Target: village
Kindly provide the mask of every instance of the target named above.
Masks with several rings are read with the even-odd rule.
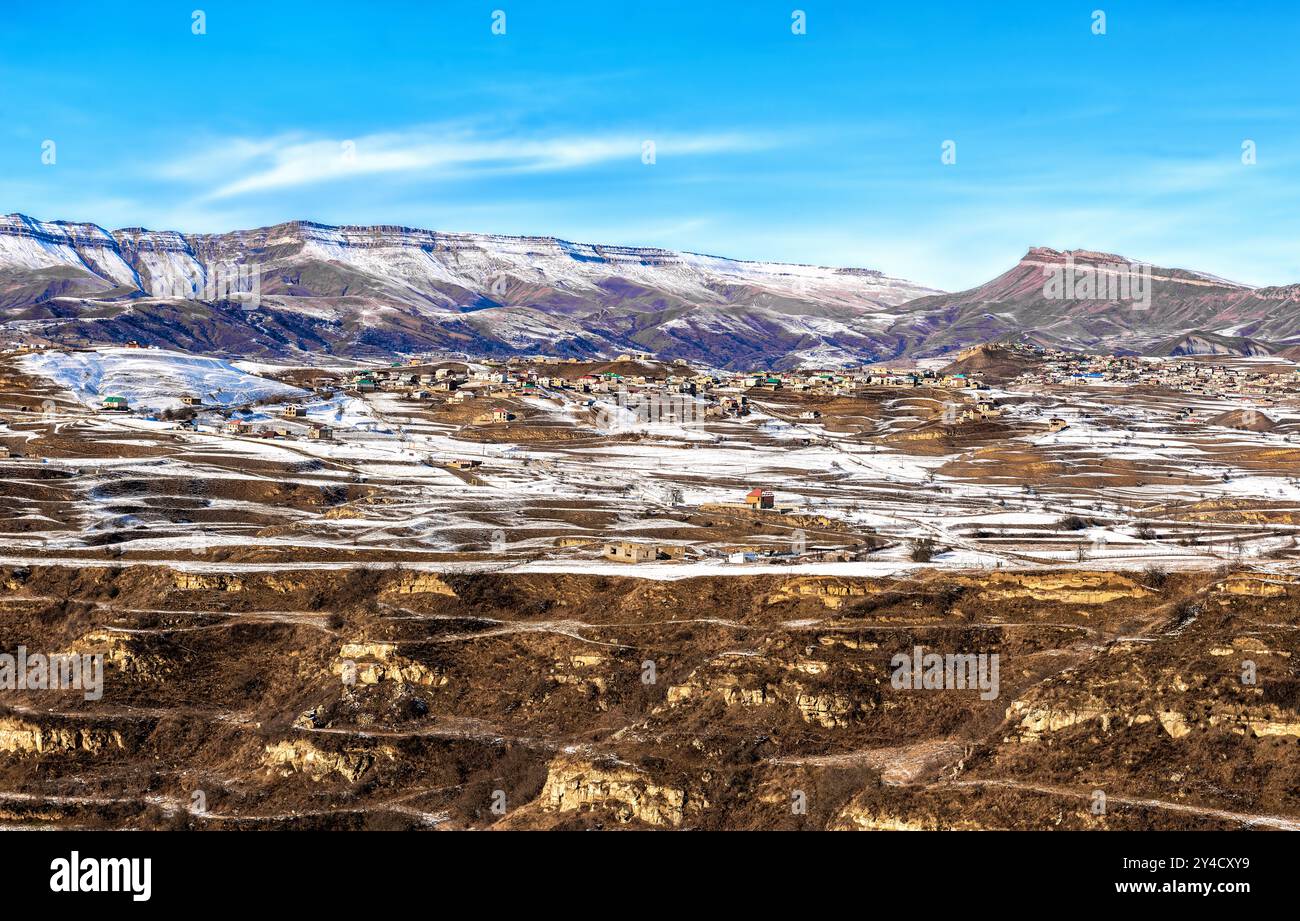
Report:
[[[967,350],[950,363],[734,373],[703,370],[636,352],[599,362],[544,357],[492,359],[432,353],[385,362],[297,367],[233,362],[129,345],[102,350],[19,350],[0,358],[0,457],[17,477],[37,465],[73,469],[91,492],[75,518],[33,503],[25,527],[29,536],[75,546],[66,526],[126,552],[162,553],[171,543],[260,546],[262,553],[339,555],[503,565],[615,566],[690,571],[691,567],[1015,566],[1106,559],[1198,564],[1230,555],[1283,553],[1293,534],[1280,510],[1278,525],[1210,524],[1192,506],[1217,499],[1225,520],[1247,505],[1275,504],[1295,492],[1288,445],[1300,438],[1296,372],[1276,362],[1075,355],[1019,346]],[[102,441],[121,474],[157,466],[206,481],[215,462],[245,483],[199,529],[193,511],[94,500],[114,490],[103,461],[87,466]],[[248,471],[266,467],[299,487],[357,496],[342,505],[291,511],[241,499],[255,484]],[[66,518],[60,525],[34,523],[49,515]]]
[[[698,372],[681,359],[663,364],[647,353],[634,353],[598,363],[541,356],[503,360],[488,359],[453,363],[425,356],[346,372],[297,373],[287,376],[320,400],[343,394],[358,396],[379,393],[399,395],[403,400],[428,402],[431,406],[476,406],[475,400],[484,400],[484,410],[471,418],[475,425],[515,422],[517,416],[509,410],[487,406],[487,400],[540,397],[596,408],[603,397],[621,395],[633,401],[663,397],[686,409],[678,414],[687,421],[738,418],[749,414],[749,394],[783,393],[831,397],[850,397],[870,389],[936,387],[975,391],[988,389],[976,375],[946,374],[932,370],[863,369],[835,371]],[[258,400],[209,402],[211,395],[182,393],[176,405],[159,416],[197,431],[218,429],[227,434],[251,437],[330,439],[333,429],[322,422],[307,420],[302,404],[293,402],[277,407],[273,420],[256,411]],[[125,414],[137,411],[126,396],[108,393],[97,399],[101,413]],[[993,416],[992,402],[984,395],[964,418],[987,418]],[[816,409],[801,411],[799,418],[812,421],[822,417]],[[606,365],[619,370],[584,370],[593,365]],[[660,407],[647,400],[647,411],[658,412]],[[11,352],[18,357],[35,350],[22,349]],[[143,348],[132,340],[125,348]],[[665,415],[648,421],[670,421]]]
[[[1155,359],[1133,356],[1099,355],[1013,345],[998,347],[1032,366],[1007,380],[986,381],[982,372],[926,367],[895,368],[876,365],[833,370],[728,372],[694,370],[682,359],[663,364],[647,353],[626,353],[604,363],[540,356],[467,362],[421,355],[380,366],[286,377],[305,389],[317,404],[342,396],[390,395],[437,410],[460,409],[455,421],[475,427],[495,427],[499,435],[521,419],[519,400],[543,400],[588,412],[595,425],[611,429],[644,423],[699,422],[745,418],[751,412],[751,400],[779,394],[784,400],[808,398],[809,405],[791,414],[790,419],[814,424],[824,416],[816,400],[863,397],[870,393],[937,388],[955,393],[944,405],[941,418],[945,424],[992,421],[1003,415],[1005,396],[1016,393],[1068,392],[1071,387],[1156,388],[1212,400],[1239,401],[1250,419],[1267,407],[1282,406],[1300,394],[1300,369],[1288,362],[1224,362],[1203,358]],[[299,401],[267,408],[250,403],[209,405],[202,394],[187,393],[163,417],[193,431],[218,431],[233,436],[278,439],[331,440],[335,429],[319,412],[309,413]],[[102,413],[129,413],[134,410],[125,396],[105,393],[98,404]],[[1187,405],[1176,410],[1179,421],[1205,421],[1215,416]],[[1058,432],[1069,423],[1055,414],[1041,421],[1048,432]],[[629,411],[621,416],[607,412],[610,402]]]
[[[1246,400],[1267,406],[1300,392],[1300,368],[1290,361],[1261,359],[1231,364],[1211,356],[1155,359],[1137,356],[1095,355],[1051,349],[1038,351],[1042,361],[1041,367],[1012,380],[1013,386],[1064,385],[1154,386],[1205,397]]]

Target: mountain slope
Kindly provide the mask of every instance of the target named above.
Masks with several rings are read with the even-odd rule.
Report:
[[[104,397],[112,395],[125,397],[132,406],[150,409],[179,408],[183,394],[198,396],[207,405],[240,405],[266,398],[288,398],[303,394],[301,390],[245,372],[226,361],[170,351],[122,348],[70,353],[48,351],[23,357],[19,365],[28,373],[47,377],[72,392],[85,405],[98,406]]]
[[[1155,354],[1291,354],[1300,339],[1300,285],[1257,289],[1187,269],[1136,266],[1138,291],[1115,285],[1136,265],[1120,255],[1032,247],[1014,267],[975,289],[947,294],[871,270],[745,261],[661,249],[574,243],[555,238],[441,232],[390,226],[328,226],[303,221],[223,234],[187,234],[131,228],[110,232],[92,224],[45,222],[13,214],[0,219],[0,319],[8,336],[76,345],[127,342],[222,354],[286,357],[307,352],[372,358],[440,350],[498,357],[539,353],[582,358],[608,358],[633,350],[718,368],[821,366],[943,355],[999,339],[1055,347]],[[257,299],[232,295],[220,282],[240,273],[257,283]],[[1098,266],[1088,289],[1074,283]]]
[[[1216,355],[1242,357],[1256,357],[1272,354],[1273,350],[1262,343],[1247,337],[1225,335],[1194,330],[1169,340],[1150,350],[1150,354],[1161,356]]]
[[[1035,353],[1001,347],[995,344],[985,344],[968,349],[958,354],[954,361],[941,369],[943,374],[976,374],[983,380],[989,383],[1003,384],[1025,373],[1036,369],[1042,362],[1040,357]]]
[[[1216,337],[1284,340],[1300,334],[1300,286],[1258,289],[1188,270],[1141,265],[1140,296],[1116,296],[1110,279],[1120,276],[1114,269],[1139,265],[1121,256],[1084,250],[1062,251],[1032,247],[1015,267],[983,285],[963,292],[923,297],[900,307],[900,319],[890,330],[908,338],[908,350],[921,355],[937,355],[970,344],[1006,337],[1065,348],[1099,348],[1160,354],[1178,347],[1168,341],[1196,331],[1208,349]],[[1093,276],[1106,279],[1107,289],[1102,293],[1099,281],[1091,296],[1076,296],[1079,288],[1053,289],[1052,284],[1070,265],[1081,279],[1083,269],[1102,269]]]
[[[362,355],[441,348],[501,355],[538,352],[597,357],[641,349],[721,366],[796,364],[805,354],[848,363],[869,352],[897,350],[897,339],[885,334],[892,306],[935,291],[870,270],[740,261],[670,250],[572,243],[554,238],[445,233],[399,227],[332,227],[303,221],[226,234],[185,234],[129,228],[110,233],[94,225],[36,221],[20,214],[0,218],[0,305],[6,321],[64,342],[128,340],[185,348],[195,344],[245,354],[326,351]],[[258,279],[259,305],[213,295],[218,279],[234,270]]]

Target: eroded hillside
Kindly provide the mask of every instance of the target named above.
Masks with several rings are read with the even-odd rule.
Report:
[[[745,828],[1300,828],[1300,683],[1295,670],[1300,583],[1243,571],[1190,574],[1088,572],[929,572],[914,579],[765,575],[656,580],[583,574],[444,572],[397,567],[309,570],[252,567],[198,570],[108,563],[0,569],[0,649],[104,655],[102,697],[75,691],[0,690],[0,808],[8,825],[80,827]],[[898,687],[893,659],[922,653],[997,655],[996,691]]]

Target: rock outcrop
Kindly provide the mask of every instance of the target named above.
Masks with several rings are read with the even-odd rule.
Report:
[[[396,753],[390,747],[382,746],[375,748],[351,748],[339,751],[322,750],[305,739],[275,742],[265,746],[263,757],[264,764],[285,776],[295,773],[302,773],[310,777],[313,781],[320,782],[332,774],[336,774],[349,782],[355,782],[379,759],[393,760]]]
[[[681,786],[657,782],[642,770],[620,762],[598,763],[584,758],[560,757],[551,762],[544,787],[538,799],[539,806],[545,811],[564,812],[595,809],[609,812],[617,821],[625,823],[635,821],[654,826],[678,827],[708,806],[708,802],[693,795]]]
[[[83,727],[49,727],[14,718],[0,718],[0,752],[21,755],[36,755],[54,752],[86,752],[97,755],[108,749],[124,749],[123,737],[118,731]]]
[[[960,582],[980,589],[979,598],[987,600],[1000,600],[1021,598],[1047,602],[1099,605],[1122,599],[1135,599],[1148,597],[1154,594],[1124,574],[1103,572],[1064,572],[1043,574],[999,572],[985,575],[963,577]]]

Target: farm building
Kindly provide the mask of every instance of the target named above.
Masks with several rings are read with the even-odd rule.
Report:
[[[653,545],[630,541],[619,541],[605,544],[603,555],[606,559],[622,562],[635,563],[655,561],[660,554]]]

